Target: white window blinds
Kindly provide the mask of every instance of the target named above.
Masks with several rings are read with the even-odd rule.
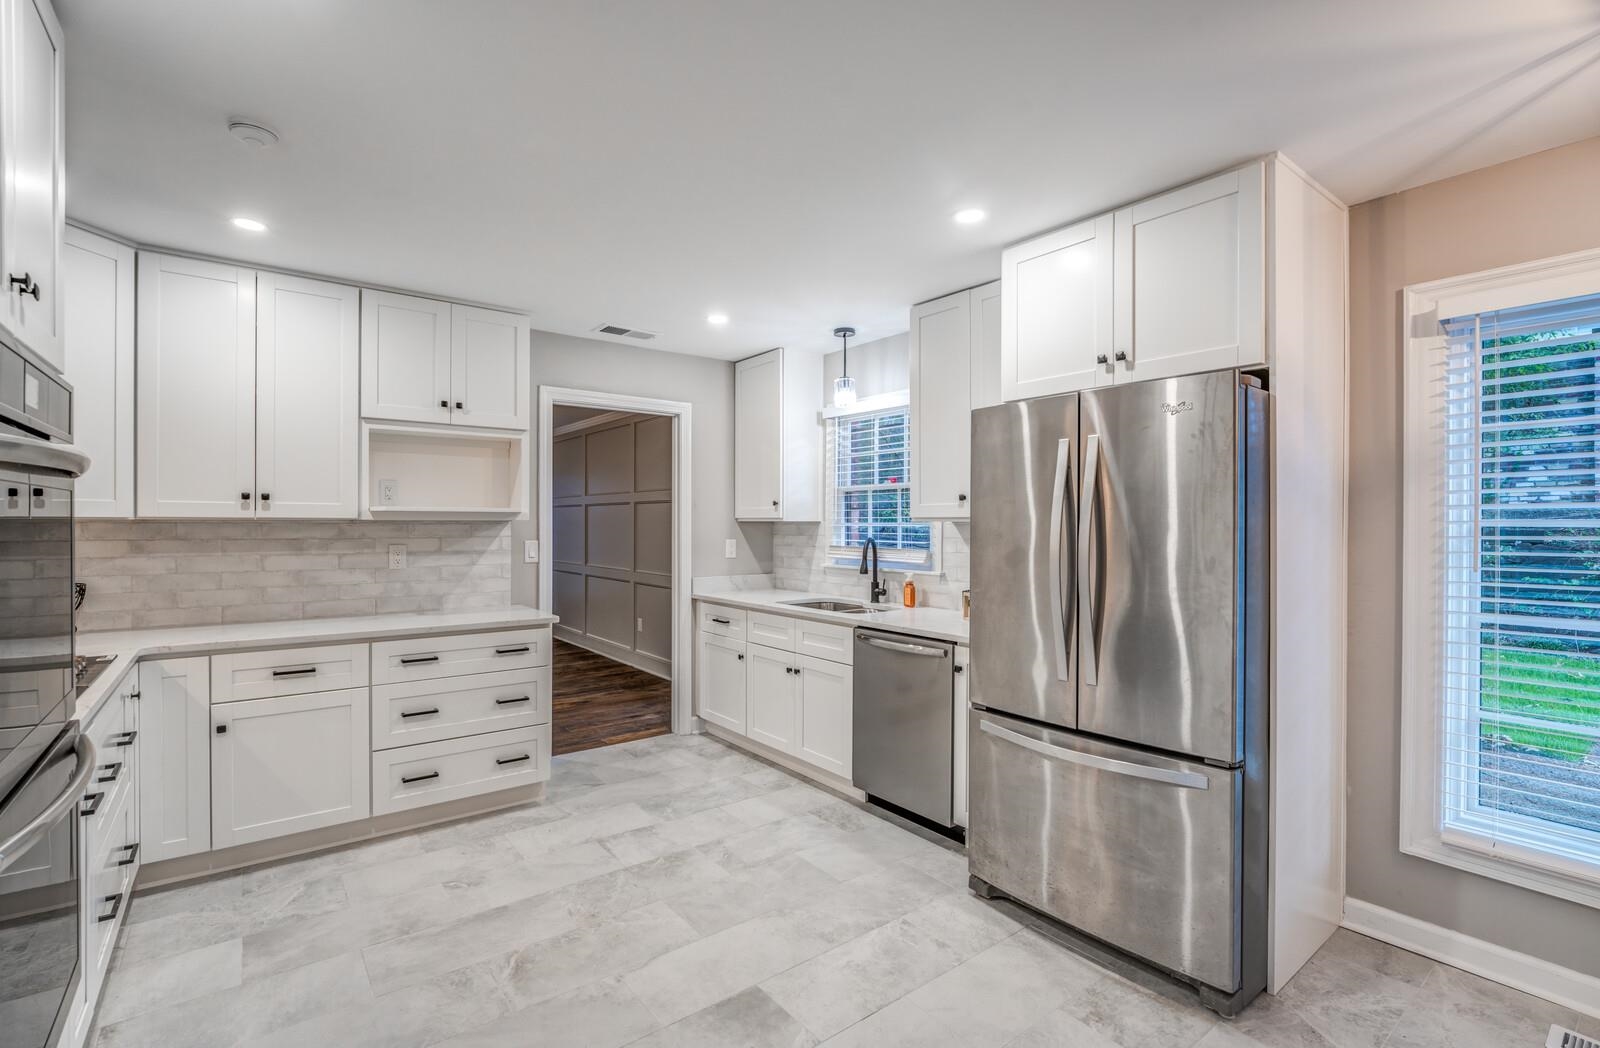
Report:
[[[908,564],[932,563],[932,527],[910,519],[908,412],[904,407],[891,410],[838,417],[833,424],[833,507],[830,546],[836,550],[860,549],[869,537],[876,541],[882,558]]]
[[[1444,320],[1441,535],[1443,557],[1439,665],[1439,828],[1442,841],[1524,863],[1589,876],[1600,875],[1600,294]]]

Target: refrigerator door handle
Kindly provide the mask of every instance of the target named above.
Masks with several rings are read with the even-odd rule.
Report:
[[[1098,434],[1090,434],[1085,438],[1082,492],[1079,502],[1077,529],[1077,595],[1079,610],[1081,659],[1083,684],[1096,686],[1098,679],[1097,626],[1092,592],[1090,564],[1093,517],[1097,496],[1100,455],[1100,439]]]
[[[1062,563],[1061,551],[1071,457],[1070,450],[1071,438],[1064,438],[1058,441],[1052,493],[1049,540],[1049,567],[1051,583],[1051,608],[1055,641],[1057,672],[1058,681],[1070,681],[1070,670],[1066,634],[1065,603],[1066,599],[1061,575]]]
[[[1210,788],[1209,779],[1203,774],[1195,772],[1184,772],[1115,759],[1055,746],[1008,729],[988,720],[980,720],[980,731],[1046,757],[1092,768],[1098,770],[1158,782],[1183,788],[1206,790]]]

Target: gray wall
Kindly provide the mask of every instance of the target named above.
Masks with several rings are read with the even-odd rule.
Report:
[[[909,331],[853,346],[849,350],[850,373],[854,380],[858,399],[886,393],[908,390],[909,386]],[[824,404],[831,406],[834,380],[842,374],[844,353],[836,350],[824,357]]]
[[[769,573],[772,563],[772,524],[738,524],[733,518],[732,473],[733,366],[729,362],[645,349],[539,331],[532,332],[532,372],[534,412],[538,410],[538,386],[544,385],[690,402],[693,406],[691,576]],[[525,564],[519,556],[513,558],[512,597],[517,603],[548,605],[538,594],[538,564]],[[520,554],[522,539],[539,537],[538,457],[536,448],[530,456],[530,481],[534,504],[529,520],[512,523],[513,548]],[[725,560],[722,545],[726,538],[738,539],[738,556]]]
[[[659,675],[670,675],[672,650],[672,422],[665,416],[635,415],[590,425],[574,433],[554,437],[552,449],[552,533],[548,554],[554,560],[552,609],[560,618],[556,636]],[[556,409],[557,419],[564,419],[572,409]]]
[[[1596,195],[1596,172],[1600,170],[1600,137],[1372,201],[1351,210],[1350,509],[1347,873],[1348,895],[1595,976],[1600,976],[1600,911],[1399,853],[1398,847],[1402,488],[1400,290],[1408,285],[1600,246],[1600,208]]]

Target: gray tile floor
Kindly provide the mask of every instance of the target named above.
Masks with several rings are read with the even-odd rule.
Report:
[[[99,1048],[259,1046],[805,1046],[1075,1046],[1079,1048],[1482,1046],[1540,1046],[1552,1020],[1600,1034],[1600,1022],[1350,933],[1338,934],[1277,998],[1263,998],[1232,1023],[1098,967],[1043,935],[1016,910],[968,895],[963,857],[707,737],[666,737],[558,758],[544,803],[135,898],[102,1002]]]

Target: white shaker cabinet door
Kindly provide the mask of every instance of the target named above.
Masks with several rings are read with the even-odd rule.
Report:
[[[912,307],[910,321],[910,514],[915,519],[965,519],[969,516],[971,383],[972,341],[972,292],[964,291]]]
[[[796,677],[799,693],[793,751],[795,756],[821,769],[847,780],[851,778],[853,741],[852,670],[850,666],[802,655],[796,657]]]
[[[137,366],[137,515],[151,517],[246,518],[255,515],[255,424],[256,274],[254,270],[145,252],[138,255]]]
[[[139,787],[141,859],[147,863],[211,850],[211,799],[209,659],[204,656],[142,663],[139,668]]]
[[[971,353],[971,409],[976,410],[1002,403],[1000,384],[1001,377],[1002,282],[997,280],[971,290],[971,316],[972,330]]]
[[[734,480],[735,518],[751,520],[782,519],[783,467],[783,350],[774,350],[738,363],[735,368]]]
[[[1148,199],[1116,212],[1114,357],[1117,381],[1160,378],[1265,362],[1265,301],[1264,180],[1262,164],[1258,163]]]
[[[452,335],[451,422],[461,425],[527,430],[530,422],[529,327],[527,319],[519,315],[455,304],[451,307]]]
[[[698,716],[710,723],[742,735],[746,730],[746,665],[745,644],[741,641],[731,641],[712,635],[700,634],[696,703]]]
[[[451,305],[444,302],[363,288],[361,295],[361,414],[365,418],[418,422],[449,423],[451,419]]]
[[[1001,341],[1001,394],[1005,402],[1056,394],[1110,384],[1113,322],[1113,224],[1111,215],[1103,215],[1008,248],[1002,254]]]
[[[259,316],[256,379],[258,517],[355,519],[358,509],[359,364],[360,360],[358,291],[355,287],[263,272],[256,283]]]
[[[798,684],[795,657],[790,653],[751,644],[747,650],[746,693],[746,737],[784,753],[794,753],[797,720]]]
[[[65,305],[64,335],[67,361],[66,376],[73,387],[74,442],[90,457],[90,469],[75,482],[74,511],[79,518],[100,517],[129,518],[134,515],[135,252],[131,247],[74,227],[67,227],[63,252],[63,274]]]

